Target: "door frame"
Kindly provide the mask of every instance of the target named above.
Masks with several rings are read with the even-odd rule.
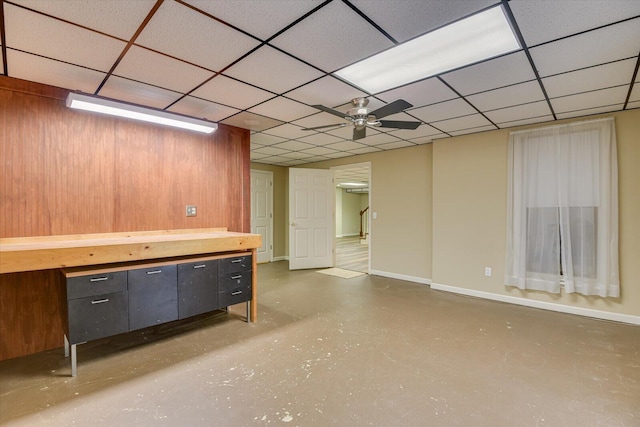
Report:
[[[268,262],[273,262],[274,258],[273,253],[273,232],[274,224],[273,211],[274,213],[273,204],[273,195],[274,191],[273,182],[273,172],[264,170],[255,169],[251,169],[250,172],[251,177],[250,182],[252,183],[253,179],[252,174],[257,173],[268,175],[269,183],[269,201],[267,207],[269,211],[269,225],[268,234],[269,244],[269,248],[267,248],[268,258]],[[255,227],[254,226],[254,218],[253,214],[254,210],[251,208],[251,228]],[[251,200],[253,204],[253,194],[251,194]],[[250,193],[252,189],[254,187],[250,186]]]
[[[362,162],[330,167],[330,169],[334,177],[333,181],[334,185],[334,192],[335,190],[335,171],[338,170],[368,167],[369,177],[368,205],[370,208],[368,218],[368,229],[370,238],[368,244],[368,274],[371,270],[371,265],[372,241],[371,237],[373,234],[373,226],[371,210],[372,196],[372,189],[373,185],[372,178],[372,166],[370,161],[366,162]],[[334,230],[332,238],[333,242],[333,265],[336,265],[336,240],[335,236],[336,222],[336,209],[335,196],[334,194],[333,203],[333,230]]]

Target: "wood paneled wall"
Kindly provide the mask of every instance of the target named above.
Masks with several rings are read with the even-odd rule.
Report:
[[[66,90],[0,76],[0,237],[6,237],[212,227],[226,226],[231,231],[250,232],[250,190],[249,131],[221,124],[212,136],[71,110],[65,107]],[[62,346],[61,305],[61,283],[53,271],[0,275],[0,360]],[[197,205],[197,217],[185,217],[186,204]]]

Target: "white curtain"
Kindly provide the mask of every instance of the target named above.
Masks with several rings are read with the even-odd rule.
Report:
[[[615,126],[613,118],[608,118],[510,133],[509,152],[507,254],[505,284],[523,289],[530,289],[559,293],[563,283],[566,293],[619,297],[618,256],[618,188]]]

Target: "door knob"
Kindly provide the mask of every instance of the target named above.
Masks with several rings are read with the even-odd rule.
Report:
[[[295,222],[291,222],[291,224],[290,225],[294,227],[297,225]]]

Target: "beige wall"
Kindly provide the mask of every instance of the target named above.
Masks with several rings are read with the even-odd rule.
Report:
[[[419,281],[427,281],[431,276],[431,211],[431,178],[432,146],[428,144],[409,148],[362,155],[305,165],[300,167],[327,169],[331,167],[366,162],[371,162],[370,212],[377,212],[378,218],[371,220],[370,238],[371,252],[371,271],[401,276]]]
[[[559,296],[542,292],[526,292],[504,286],[504,269],[506,245],[507,150],[509,131],[503,130],[439,140],[433,143],[433,282],[477,291],[631,315],[640,315],[640,109],[615,114],[618,147],[619,169],[620,273],[622,294],[620,298],[593,298],[573,294]],[[485,266],[493,267],[493,277],[484,277]]]
[[[251,169],[255,170],[272,171],[274,180],[273,185],[273,203],[274,213],[273,222],[274,226],[273,235],[273,255],[274,259],[283,259],[288,253],[286,239],[288,228],[287,216],[288,214],[288,168],[278,166],[255,163],[251,163]]]
[[[361,200],[363,196],[367,196],[367,194],[357,193],[349,193],[342,189],[341,192],[341,216],[342,220],[341,235],[346,236],[350,236],[359,235],[360,229],[360,217],[359,213],[361,209]],[[338,212],[336,212],[336,221],[338,216]]]

